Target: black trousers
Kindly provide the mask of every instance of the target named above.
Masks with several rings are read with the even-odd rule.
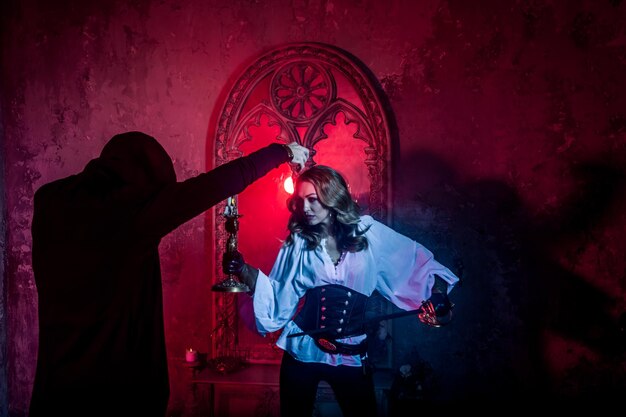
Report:
[[[370,371],[364,372],[364,367],[334,366],[325,364],[300,362],[286,352],[283,355],[280,372],[280,391],[281,417],[305,417],[312,416],[319,382],[326,381],[333,390],[335,397],[344,417],[377,417],[377,409],[375,393],[372,375]]]

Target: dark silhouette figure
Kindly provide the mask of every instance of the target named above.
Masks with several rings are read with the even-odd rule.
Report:
[[[598,411],[620,403],[626,383],[623,369],[626,357],[622,315],[624,288],[619,276],[614,277],[612,291],[603,286],[601,271],[595,276],[583,254],[586,247],[598,244],[602,250],[602,230],[623,227],[617,212],[624,203],[624,169],[607,161],[580,162],[568,169],[564,184],[575,180],[576,187],[551,210],[533,210],[508,183],[490,178],[468,182],[460,181],[456,172],[436,155],[424,151],[406,155],[413,169],[406,177],[415,178],[410,187],[398,187],[397,199],[409,201],[408,208],[417,207],[433,219],[427,231],[420,230],[410,215],[400,216],[394,226],[409,236],[418,235],[428,246],[438,247],[431,241],[454,242],[463,263],[463,285],[455,295],[455,319],[443,331],[429,332],[427,328],[407,325],[393,341],[395,357],[415,346],[432,368],[432,377],[422,385],[424,401],[462,411],[474,408],[485,414],[515,403],[517,407],[549,407],[563,411],[590,404]],[[619,270],[621,258],[615,255],[615,265],[603,264],[611,259],[599,257],[598,268]],[[453,258],[455,253],[451,248],[447,257]]]
[[[82,172],[44,185],[35,194],[32,229],[33,241],[33,265],[38,294],[39,322],[39,343],[38,360],[30,410],[30,417],[46,415],[80,416],[163,416],[168,408],[169,384],[164,333],[161,277],[158,244],[166,234],[231,195],[236,194],[280,164],[289,161],[303,165],[308,157],[308,150],[294,143],[287,145],[272,144],[251,154],[184,181],[177,182],[171,158],[154,138],[138,131],[116,135],[107,143],[99,157],[90,161]]]

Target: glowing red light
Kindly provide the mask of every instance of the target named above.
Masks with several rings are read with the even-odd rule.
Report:
[[[285,191],[289,194],[293,194],[294,190],[294,185],[293,180],[291,176],[290,176],[286,178],[283,184]]]

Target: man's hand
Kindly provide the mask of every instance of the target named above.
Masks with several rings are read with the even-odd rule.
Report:
[[[300,145],[294,141],[287,145],[291,151],[293,157],[289,163],[295,165],[298,172],[302,171],[304,168],[306,163],[309,158],[309,149]]]

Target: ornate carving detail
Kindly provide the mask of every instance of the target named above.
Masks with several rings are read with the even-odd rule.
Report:
[[[335,88],[329,74],[319,66],[309,62],[295,62],[278,69],[272,79],[271,86],[271,95],[272,103],[278,112],[290,120],[298,122],[308,122],[326,108],[331,100],[335,95]]]
[[[328,139],[324,131],[324,125],[336,124],[337,113],[344,113],[346,124],[354,123],[357,127],[354,139],[365,142],[366,164],[370,181],[369,214],[381,220],[389,220],[390,183],[389,159],[390,135],[386,115],[371,77],[363,67],[351,56],[338,48],[318,43],[298,43],[284,46],[264,54],[248,67],[235,83],[226,99],[217,122],[214,151],[216,167],[242,155],[239,149],[241,144],[252,139],[248,128],[261,125],[261,117],[268,117],[269,125],[281,127],[275,140],[286,143],[296,141],[309,148],[314,156],[316,143]],[[222,278],[221,257],[227,235],[224,230],[223,222],[215,221],[215,272],[218,279]],[[217,296],[215,308],[222,314],[237,315],[236,306]],[[358,99],[345,99],[337,86],[339,76],[348,83]],[[214,351],[220,351],[229,342],[215,337]],[[215,216],[224,210],[224,202],[215,207]],[[304,138],[299,137],[298,128],[306,128]]]

